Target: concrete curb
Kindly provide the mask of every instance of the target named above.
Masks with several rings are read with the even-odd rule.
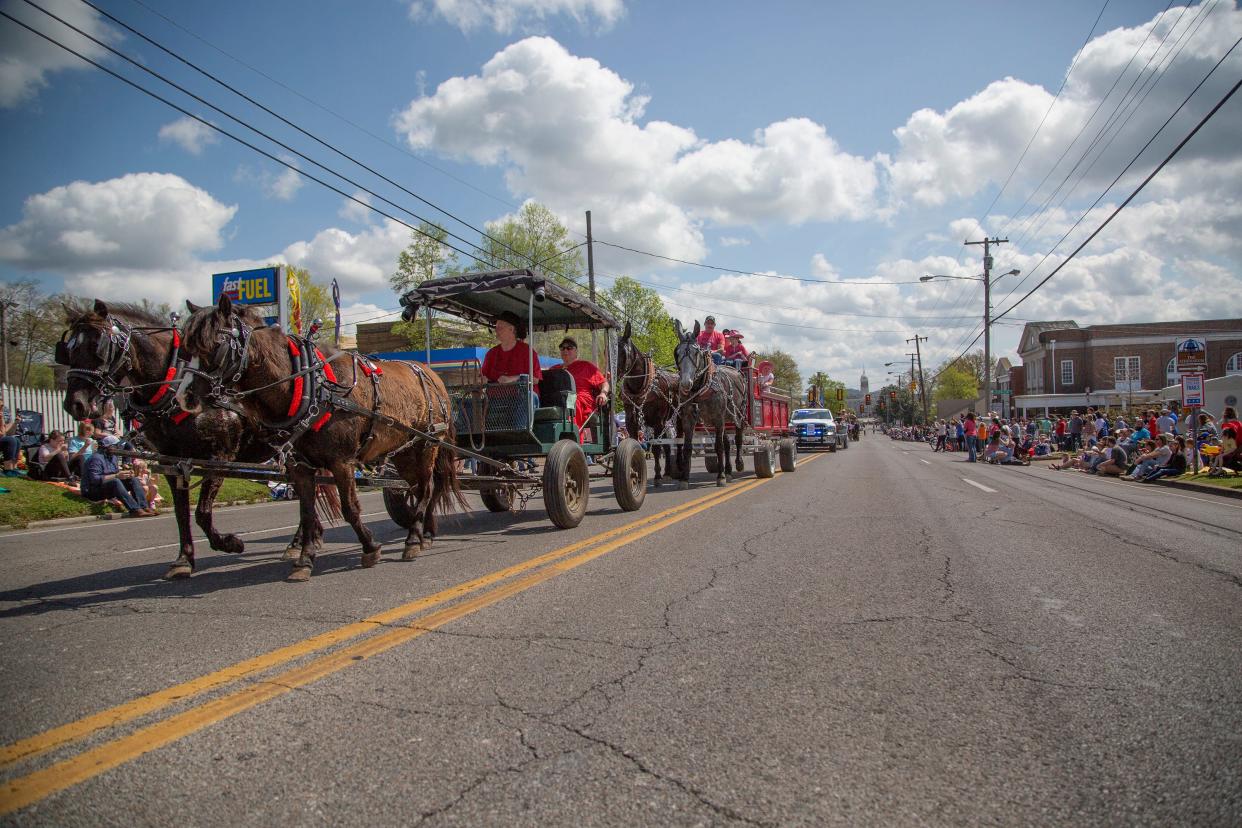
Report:
[[[1206,485],[1185,481],[1163,479],[1155,481],[1157,485],[1237,499],[1242,499],[1242,489],[1230,489],[1221,487]]]
[[[32,521],[23,526],[10,525],[0,526],[0,533],[61,526],[123,519],[127,517],[126,513],[116,512],[111,512],[100,515],[86,515],[36,521]],[[253,501],[237,500],[239,501],[219,502],[215,504],[215,509],[225,509],[236,506],[255,505],[263,505],[267,503],[276,503],[285,501]],[[162,508],[160,516],[173,514],[171,508]]]

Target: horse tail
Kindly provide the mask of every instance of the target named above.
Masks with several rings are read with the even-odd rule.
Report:
[[[343,518],[339,494],[335,485],[323,484],[317,484],[315,498],[317,509],[322,519],[331,526],[339,525]]]
[[[435,513],[446,514],[455,510],[468,511],[469,507],[465,499],[456,471],[457,458],[456,453],[446,446],[441,446],[437,453],[433,469],[431,498],[428,508]],[[452,429],[450,428],[448,435],[450,443],[452,438]]]

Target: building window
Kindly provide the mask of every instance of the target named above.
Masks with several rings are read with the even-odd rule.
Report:
[[[1068,387],[1072,385],[1074,381],[1074,365],[1072,360],[1060,360],[1060,382],[1063,387]]]
[[[1166,367],[1166,386],[1176,385],[1180,383],[1180,376],[1176,370],[1175,365],[1176,358],[1169,361]]]
[[[1226,361],[1225,370],[1225,375],[1237,375],[1242,374],[1242,352],[1236,352]]]
[[[1139,356],[1120,356],[1114,358],[1114,385],[1117,390],[1137,390],[1142,387],[1141,374],[1141,361]]]

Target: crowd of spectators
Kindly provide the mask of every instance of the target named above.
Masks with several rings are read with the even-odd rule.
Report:
[[[966,461],[1010,465],[1027,465],[1035,458],[1058,458],[1048,466],[1054,470],[1075,469],[1088,473],[1112,475],[1143,482],[1182,475],[1193,465],[1194,451],[1199,453],[1199,464],[1211,477],[1242,472],[1242,453],[1238,450],[1242,427],[1234,407],[1226,406],[1218,419],[1208,412],[1199,412],[1191,424],[1174,409],[1166,407],[1127,414],[1091,407],[1065,415],[1007,419],[994,414],[978,416],[972,412],[947,420],[940,420],[920,432],[938,451],[961,451],[967,454]]]

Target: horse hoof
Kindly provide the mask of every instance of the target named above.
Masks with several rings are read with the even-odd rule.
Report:
[[[401,559],[402,561],[406,562],[415,560],[422,547],[417,544],[406,545],[403,551]]]
[[[738,458],[735,463],[737,471],[740,472],[744,471],[744,467],[742,459]]]
[[[301,547],[297,545],[290,545],[285,550],[281,559],[288,561],[296,561],[300,559],[301,555]]]
[[[235,535],[230,534],[225,536],[221,539],[220,550],[228,554],[242,554],[245,549],[245,545],[243,541]]]
[[[312,572],[312,567],[308,566],[296,566],[286,578],[286,582],[305,582],[310,580]]]
[[[723,479],[717,479],[716,484],[717,487],[723,487],[726,485],[726,481]]]
[[[361,557],[361,566],[364,568],[370,568],[375,566],[378,562],[380,558],[380,550],[378,549],[373,551],[363,553]]]
[[[183,579],[191,577],[194,568],[188,563],[176,563],[167,570],[162,579],[169,580]]]

